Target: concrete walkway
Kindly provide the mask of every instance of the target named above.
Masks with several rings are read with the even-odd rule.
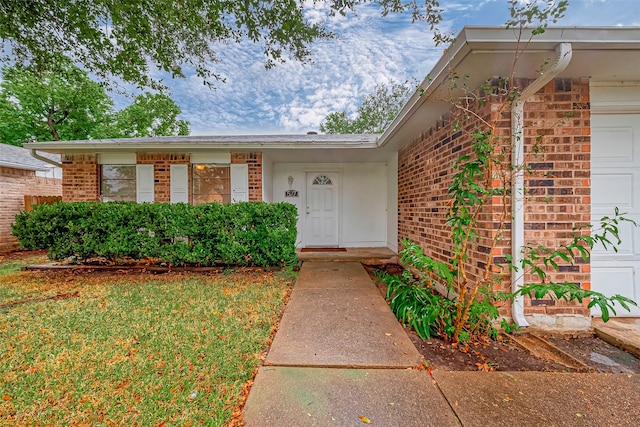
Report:
[[[297,282],[264,365],[259,369],[242,414],[247,427],[268,426],[360,426],[368,424],[378,426],[599,426],[603,425],[640,426],[640,375],[542,373],[538,372],[452,372],[434,371],[433,376],[415,368],[420,365],[421,357],[406,335],[362,266],[354,262],[323,262],[307,261],[303,265]]]
[[[350,262],[307,262],[303,265],[264,366],[259,369],[244,409],[244,419],[247,427],[258,426],[350,426],[365,425],[362,420],[370,420],[372,425],[387,426],[448,426],[457,425],[455,417],[441,393],[425,373],[411,368],[419,366],[422,358],[393,315],[379,292],[360,263]]]

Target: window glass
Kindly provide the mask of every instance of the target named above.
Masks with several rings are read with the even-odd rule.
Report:
[[[230,167],[211,164],[193,164],[192,167],[193,205],[205,203],[216,202],[227,204],[231,202]]]
[[[333,185],[331,178],[325,175],[319,175],[313,180],[312,185]]]
[[[102,201],[136,201],[136,165],[101,165],[100,194]]]

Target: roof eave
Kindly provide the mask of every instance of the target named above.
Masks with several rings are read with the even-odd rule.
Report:
[[[395,147],[412,142],[407,140],[397,141],[396,135],[427,102],[432,103],[434,113],[426,113],[431,121],[435,122],[442,113],[439,108],[446,102],[434,99],[434,95],[447,82],[449,74],[460,67],[470,57],[480,53],[489,55],[513,52],[523,47],[518,45],[519,29],[506,30],[502,27],[465,27],[436,64],[430,73],[378,140],[378,145],[383,146],[391,143]],[[547,53],[552,56],[556,46],[563,42],[572,43],[574,51],[587,50],[596,51],[601,50],[619,50],[640,51],[640,27],[556,27],[547,29],[543,34],[533,37],[525,53]],[[527,29],[520,40],[526,40],[531,29]],[[426,130],[433,123],[423,123]],[[505,70],[505,76],[511,70]],[[452,108],[449,102],[448,109]]]
[[[307,135],[297,136],[287,135],[277,136],[245,135],[237,137],[215,136],[202,136],[114,139],[74,141],[38,142],[25,144],[24,148],[59,154],[89,152],[93,153],[118,151],[119,152],[193,152],[217,150],[251,151],[260,150],[305,149],[364,149],[377,148],[378,134],[363,134],[342,136],[338,135]]]
[[[260,150],[301,149],[309,150],[318,149],[369,149],[378,147],[376,142],[364,142],[360,143],[338,143],[334,144],[324,143],[252,144],[232,144],[210,143],[187,144],[183,143],[142,143],[128,144],[82,143],[70,144],[58,143],[54,144],[42,143],[36,143],[24,144],[25,148],[57,154],[75,153],[127,152],[196,152],[217,150],[218,151],[238,151],[242,152]]]

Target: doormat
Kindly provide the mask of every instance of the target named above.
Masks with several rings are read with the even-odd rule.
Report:
[[[348,251],[344,248],[303,248],[299,251],[304,252],[345,252]]]

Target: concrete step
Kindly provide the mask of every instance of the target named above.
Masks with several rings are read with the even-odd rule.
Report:
[[[598,319],[592,320],[592,325],[598,337],[612,345],[620,348],[640,358],[640,319],[632,319],[634,318],[624,319],[612,319],[605,323]]]

